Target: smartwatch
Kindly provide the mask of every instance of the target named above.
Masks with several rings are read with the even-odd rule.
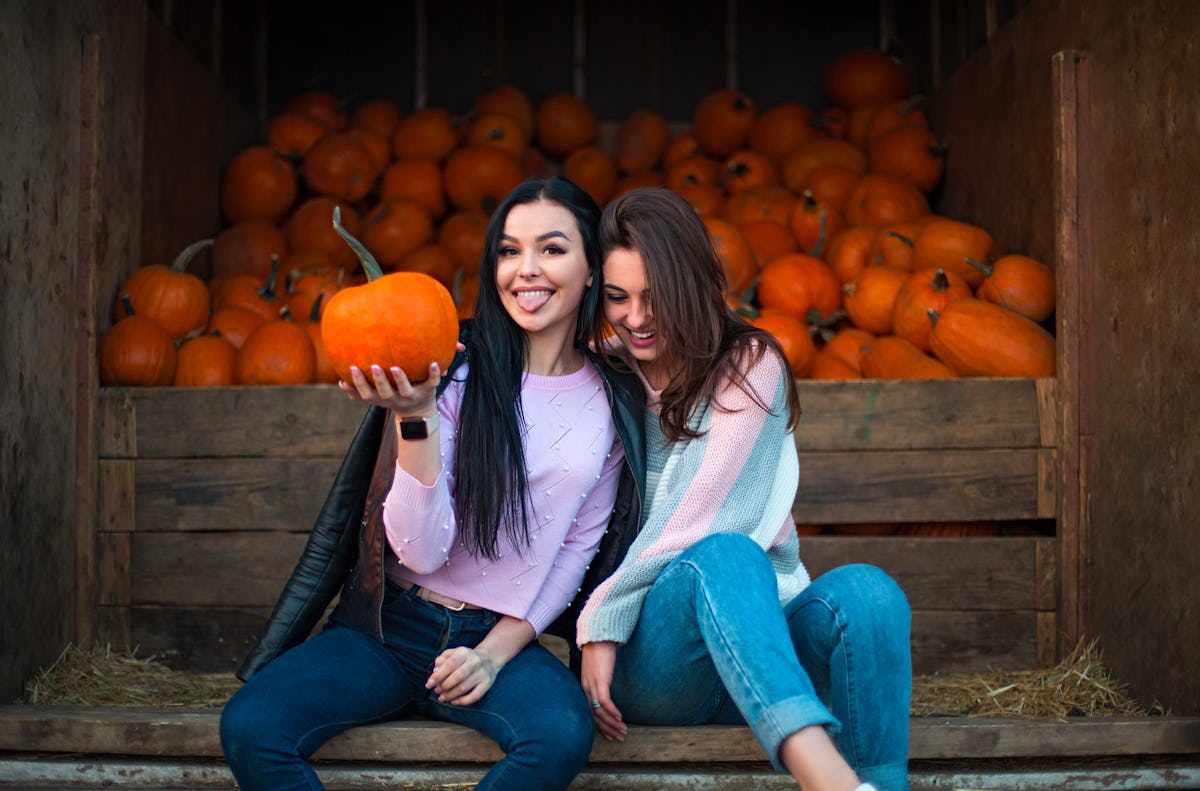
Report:
[[[400,423],[400,435],[403,440],[423,440],[427,438],[434,432],[438,430],[440,423],[440,415],[436,413],[431,417],[402,417]]]

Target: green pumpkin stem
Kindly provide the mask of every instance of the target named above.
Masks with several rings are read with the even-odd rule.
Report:
[[[210,238],[197,241],[182,250],[177,256],[170,267],[171,271],[178,273],[184,272],[191,259],[197,252],[214,244],[214,239]]]
[[[335,230],[349,245],[354,251],[360,262],[367,277],[368,281],[373,281],[383,276],[383,272],[372,254],[355,238],[345,230],[340,221],[340,206],[335,206],[333,213],[333,226]]]

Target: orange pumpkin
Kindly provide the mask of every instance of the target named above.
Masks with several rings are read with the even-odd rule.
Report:
[[[958,276],[941,269],[925,269],[912,273],[899,290],[893,308],[892,322],[894,334],[908,341],[924,352],[930,352],[929,336],[932,326],[930,311],[940,313],[952,300],[973,296],[970,286]]]
[[[359,143],[367,153],[372,167],[371,179],[373,183],[392,161],[392,154],[390,142],[387,138],[367,129],[351,128],[345,133]]]
[[[1055,375],[1055,341],[1052,335],[1033,321],[1011,310],[979,299],[969,298],[950,302],[941,313],[933,317],[933,329],[930,334],[930,345],[935,356],[958,374],[964,376],[1024,377],[1046,377]]]
[[[672,139],[668,144],[663,156],[662,167],[668,169],[677,162],[692,156],[706,155],[693,132],[684,132]]]
[[[910,182],[890,174],[867,172],[861,176],[848,197],[845,212],[846,221],[852,225],[869,225],[879,227],[914,221],[928,214],[930,210],[925,194]]]
[[[868,146],[869,165],[872,171],[894,175],[913,184],[927,195],[940,183],[945,167],[946,147],[927,127],[917,124],[907,124],[895,127],[884,133]]]
[[[898,126],[915,124],[929,129],[929,119],[919,106],[924,100],[923,96],[918,94],[907,98],[873,103],[873,111],[868,114],[860,145],[868,149],[883,134]]]
[[[739,227],[755,254],[760,269],[768,263],[776,258],[799,251],[798,243],[789,229],[769,221],[756,221]]]
[[[976,292],[976,297],[1012,310],[1038,323],[1047,320],[1054,312],[1056,296],[1054,271],[1040,262],[1027,256],[1012,254],[1001,257],[990,263],[970,261],[986,275]]]
[[[220,205],[223,218],[231,224],[247,220],[259,219],[277,223],[288,213],[296,199],[298,190],[296,170],[290,162],[267,145],[253,145],[239,152],[226,166],[222,175],[220,191]]]
[[[940,268],[959,275],[973,288],[978,288],[985,276],[984,272],[970,262],[987,262],[991,260],[996,245],[988,230],[976,225],[946,218],[937,218],[923,224],[914,241],[913,254],[913,265],[917,268]]]
[[[619,171],[624,174],[642,173],[656,168],[661,160],[669,142],[669,126],[661,115],[651,110],[641,109],[632,112],[623,120],[618,128],[615,146],[615,161]]]
[[[797,378],[805,378],[809,376],[815,361],[816,349],[807,325],[801,320],[787,313],[768,310],[751,320],[751,324],[771,334],[779,343],[793,375]]]
[[[813,117],[811,123],[814,128],[828,137],[839,139],[846,139],[849,114],[845,108],[837,107],[828,107]]]
[[[489,219],[489,215],[481,211],[456,211],[445,219],[437,229],[436,241],[447,249],[456,265],[468,273],[474,273],[479,270]]]
[[[347,127],[349,120],[344,108],[344,103],[333,93],[327,90],[319,89],[313,89],[298,94],[289,99],[283,108],[283,112],[293,112],[306,114],[318,120],[330,130],[339,131]]]
[[[459,145],[460,135],[450,112],[442,108],[431,107],[419,110],[403,118],[397,125],[390,139],[392,150],[397,160],[412,159],[424,159],[436,162],[443,160]]]
[[[838,106],[848,108],[871,102],[901,99],[909,94],[909,79],[908,72],[904,65],[880,50],[869,48],[860,48],[841,53],[830,65],[825,74],[825,90],[831,101]]]
[[[727,194],[734,194],[748,188],[778,185],[780,179],[778,169],[772,161],[761,153],[746,148],[732,154],[724,161],[720,181]]]
[[[280,227],[264,220],[248,220],[231,226],[218,233],[214,241],[212,252],[212,269],[214,276],[249,274],[264,276],[270,271],[272,255],[284,259],[288,253],[285,235]]]
[[[183,343],[177,351],[177,362],[172,384],[176,386],[191,387],[211,387],[232,385],[234,381],[234,363],[238,350],[227,339],[215,334],[198,336]]]
[[[759,221],[770,221],[787,228],[797,199],[792,192],[781,186],[764,186],[748,188],[728,197],[725,203],[724,216],[739,226]]]
[[[844,213],[849,196],[862,174],[844,165],[836,164],[822,164],[812,168],[804,182],[802,191],[809,191],[818,199]]]
[[[458,267],[449,252],[443,245],[433,242],[421,247],[404,256],[397,268],[399,271],[418,272],[431,276],[448,288],[452,288]]]
[[[830,321],[842,306],[841,285],[830,267],[818,258],[802,253],[795,253],[777,258],[767,264],[759,274],[757,296],[759,304],[766,308],[780,310],[808,323],[822,323]]]
[[[204,331],[205,335],[219,335],[236,348],[240,348],[252,332],[266,320],[261,314],[249,308],[237,306],[216,308],[211,315]]]
[[[490,214],[505,196],[524,179],[524,170],[518,162],[497,149],[485,146],[472,146],[456,150],[446,162],[444,170],[445,190],[451,204],[460,210],[476,210]]]
[[[725,209],[725,194],[716,184],[708,183],[699,183],[679,187],[675,189],[679,196],[689,203],[702,218],[715,217],[723,217]]]
[[[562,175],[588,193],[599,206],[603,207],[611,197],[617,186],[619,175],[615,160],[603,149],[595,145],[584,145],[573,150],[565,158],[562,165]]]
[[[343,285],[344,271],[333,267],[324,271],[304,273],[294,279],[284,294],[284,302],[288,314],[294,318],[308,316],[310,321],[316,321],[320,319],[319,307],[328,301]]]
[[[352,128],[363,129],[381,136],[388,142],[403,117],[403,113],[394,101],[380,98],[365,101],[355,107],[348,122]]]
[[[361,229],[361,240],[383,269],[396,269],[407,254],[430,242],[434,237],[434,226],[428,211],[415,203],[400,199],[392,198],[380,202],[363,218]]]
[[[861,379],[862,375],[839,358],[822,349],[815,352],[813,364],[808,377],[814,380],[848,380]]]
[[[573,149],[595,142],[598,126],[594,111],[582,100],[570,93],[560,92],[548,96],[538,104],[534,118],[535,141],[548,154],[555,157],[562,157]]]
[[[720,218],[710,217],[703,220],[726,276],[726,290],[729,295],[738,296],[749,287],[758,271],[756,258],[751,247],[737,226],[730,222]]]
[[[705,154],[699,154],[684,158],[667,167],[665,174],[665,185],[672,190],[678,191],[682,188],[699,184],[719,185],[721,174],[721,162]]]
[[[394,198],[408,200],[423,207],[435,221],[445,214],[447,208],[443,180],[442,168],[434,161],[414,159],[394,162],[383,172],[380,183],[379,196],[380,201]]]
[[[321,384],[336,384],[338,377],[321,336],[321,325],[319,319],[328,295],[324,293],[319,293],[309,312],[307,321],[303,321],[299,324],[309,337],[314,349],[314,369],[311,382]]]
[[[848,226],[833,237],[823,258],[829,264],[839,281],[846,283],[853,281],[870,263],[870,256],[877,232],[872,226]]]
[[[822,348],[823,352],[837,359],[843,363],[857,374],[861,375],[861,359],[877,339],[874,334],[853,326],[847,326],[835,332],[833,336],[826,341]]]
[[[352,233],[357,233],[361,226],[361,216],[346,204],[328,196],[313,196],[299,205],[284,224],[284,232],[289,252],[312,248],[322,250],[329,254],[339,267],[352,272],[358,268],[358,262],[354,255],[338,237],[332,226],[333,209],[340,207],[343,225]]]
[[[869,257],[870,265],[886,265],[913,271],[913,255],[914,241],[921,228],[921,222],[895,224],[879,229],[875,237]]]
[[[919,349],[908,341],[895,335],[886,335],[876,339],[862,357],[861,365],[864,378],[893,379],[914,379],[955,378],[955,373],[950,368]]]
[[[325,136],[315,144],[305,156],[301,166],[301,173],[309,189],[316,194],[329,196],[353,202],[365,197],[373,185],[377,170],[367,150],[359,140],[348,133],[336,133]]]
[[[782,182],[789,189],[798,194],[804,190],[810,174],[817,167],[829,165],[839,165],[861,175],[867,170],[868,160],[866,152],[858,146],[848,141],[828,138],[816,138],[804,142],[788,155],[783,162],[781,169]]]
[[[212,305],[214,309],[230,307],[243,307],[253,311],[268,320],[278,318],[284,305],[276,290],[278,259],[274,259],[272,271],[264,279],[253,275],[236,275],[225,278],[215,292],[212,299]]]
[[[458,318],[463,319],[471,318],[478,295],[479,285],[479,279],[477,275],[464,273],[464,275],[456,281],[456,287],[453,292]]]
[[[728,156],[746,145],[750,129],[757,117],[757,108],[750,96],[736,89],[726,88],[708,94],[699,101],[692,115],[692,130],[702,150],[716,157]]]
[[[436,361],[445,372],[454,354],[458,338],[458,312],[450,292],[434,278],[416,272],[400,272],[384,275],[366,248],[342,228],[335,212],[334,221],[339,232],[357,255],[368,278],[368,283],[343,289],[330,300],[322,319],[322,338],[334,369],[342,380],[349,381],[352,365],[366,372],[373,365],[379,365],[386,371],[393,367],[400,367],[412,382],[426,380],[430,364]]]
[[[477,116],[492,113],[503,113],[518,119],[524,131],[526,141],[532,138],[534,127],[534,112],[532,102],[523,90],[509,83],[499,85],[492,90],[478,95],[474,103],[474,111]]]
[[[815,197],[811,192],[806,190],[795,204],[790,216],[788,225],[801,250],[816,257],[822,256],[830,240],[844,228],[845,222],[841,212]]]
[[[211,305],[211,294],[202,279],[184,271],[193,256],[200,250],[212,245],[214,240],[208,239],[194,243],[180,252],[169,268],[158,263],[144,266],[135,271],[121,286],[114,311],[117,320],[135,313],[160,325],[172,339],[179,340],[204,328]]]
[[[267,144],[281,155],[293,160],[301,160],[313,146],[320,139],[330,130],[317,119],[307,114],[292,112],[280,114],[267,123],[265,135]]]
[[[908,271],[886,266],[868,266],[861,271],[855,279],[843,285],[843,306],[848,317],[857,326],[878,336],[892,333],[893,305],[901,288],[910,275]]]
[[[812,124],[813,116],[811,109],[799,103],[789,102],[774,106],[757,117],[751,127],[748,136],[748,144],[751,149],[765,156],[777,166],[781,165],[787,156],[806,141],[822,135]]]
[[[234,382],[240,385],[292,385],[307,384],[312,382],[316,364],[315,350],[308,334],[298,323],[284,317],[266,321],[254,330],[236,352],[234,367]]]
[[[171,384],[177,360],[176,346],[169,334],[154,320],[131,312],[116,322],[104,336],[100,345],[100,376],[102,384],[110,386],[163,386]]]
[[[528,133],[520,120],[513,115],[497,112],[480,114],[468,124],[462,144],[470,146],[480,145],[493,147],[509,155],[519,162],[523,162],[529,143]]]
[[[317,274],[330,280],[337,281],[345,276],[345,271],[338,266],[326,251],[313,248],[307,248],[290,253],[280,260],[276,276],[276,293],[286,295],[291,294],[301,279],[313,274]],[[219,290],[220,285],[213,289],[214,294]]]

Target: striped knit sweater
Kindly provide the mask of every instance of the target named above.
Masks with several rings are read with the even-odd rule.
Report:
[[[716,402],[701,405],[690,424],[704,432],[702,437],[650,451],[665,450],[665,460],[656,482],[648,484],[648,507],[642,528],[618,569],[593,592],[578,618],[577,642],[628,641],[637,624],[644,598],[661,571],[685,549],[708,535],[729,532],[745,533],[766,550],[775,568],[781,603],[790,600],[807,586],[810,578],[799,557],[799,547],[791,511],[798,483],[799,465],[792,433],[787,428],[785,372],[775,355],[768,353],[749,371],[745,381],[772,407],[769,414],[737,386],[730,384],[717,394]],[[647,415],[649,443],[664,441],[658,427],[658,393],[647,386],[649,401]]]

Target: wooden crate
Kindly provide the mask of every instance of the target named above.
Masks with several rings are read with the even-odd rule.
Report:
[[[177,667],[209,671],[233,670],[255,638],[298,555],[364,409],[330,386],[194,389],[102,388],[100,474],[103,483],[98,598],[105,639],[165,656]],[[799,522],[855,523],[883,521],[1036,520],[1054,516],[1054,431],[1046,412],[1053,401],[1053,380],[980,380],[948,382],[799,382],[805,412],[796,436],[802,472],[794,513]],[[908,594],[914,610],[913,651],[917,672],[1026,668],[1053,662],[1055,618],[1054,538],[1034,535],[968,539],[818,536],[803,538],[802,556],[814,574],[851,561],[873,562],[893,574]]]

